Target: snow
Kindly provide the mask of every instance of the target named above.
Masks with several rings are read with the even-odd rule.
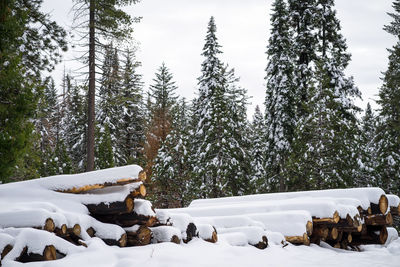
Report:
[[[297,192],[281,193],[277,193],[263,194],[242,196],[238,197],[229,197],[213,199],[198,199],[193,201],[188,207],[196,207],[216,205],[231,204],[237,203],[244,202],[283,200],[298,198],[302,197],[324,198],[328,197],[333,198],[355,199],[361,202],[361,207],[365,210],[369,208],[371,203],[378,204],[380,196],[386,194],[381,188],[368,187],[370,188],[361,188],[339,189],[322,190],[308,191]]]
[[[213,244],[196,238],[187,244],[161,243],[141,247],[123,248],[106,246],[100,239],[94,238],[87,242],[88,248],[69,255],[60,260],[45,262],[36,262],[25,264],[6,260],[2,262],[4,267],[59,267],[82,266],[111,267],[136,266],[157,267],[164,266],[185,267],[189,266],[196,267],[203,267],[226,266],[232,267],[255,266],[272,266],[276,267],[299,266],[315,267],[324,266],[330,267],[345,266],[353,266],[374,267],[378,266],[397,267],[400,261],[400,240],[396,240],[387,246],[364,246],[365,252],[355,252],[330,248],[323,248],[316,245],[306,246],[297,246],[289,245],[283,248],[279,246],[272,246],[262,250],[249,246],[233,246],[224,241]]]
[[[229,228],[245,226],[256,226],[260,227],[265,228],[265,225],[259,221],[253,220],[248,216],[246,215],[238,215],[234,216],[225,216],[203,217],[198,217],[195,219],[196,223],[206,224],[210,224],[216,227],[217,228]]]
[[[241,233],[245,235],[248,244],[253,245],[255,245],[263,241],[262,236],[266,236],[263,228],[255,226],[245,226],[247,227],[243,227],[223,228],[217,228],[217,233],[221,234],[228,233]]]
[[[313,216],[320,218],[325,218],[332,217],[336,210],[341,218],[346,218],[347,215],[353,216],[360,215],[356,207],[349,205],[338,204],[333,198],[322,198],[300,197],[298,198],[290,198],[279,200],[267,200],[262,201],[262,199],[248,202],[244,201],[228,202],[215,205],[211,202],[209,206],[202,205],[196,206],[191,205],[187,208],[177,209],[170,209],[170,211],[178,213],[180,212],[187,213],[194,217],[226,216],[246,214],[257,213],[262,213],[278,211],[299,210],[304,210],[309,212]]]
[[[141,215],[148,216],[156,216],[155,212],[153,211],[151,202],[147,200],[139,199],[135,199],[134,204],[134,212]]]
[[[209,240],[212,239],[213,231],[214,233],[215,229],[212,225],[208,224],[197,224],[196,222],[197,232],[198,230],[198,235],[201,239],[205,240]]]
[[[396,195],[388,194],[387,197],[388,199],[388,203],[390,207],[398,207],[400,204],[400,198]]]
[[[171,240],[174,235],[181,239],[181,233],[179,229],[172,226],[159,226],[157,227],[152,227],[150,228],[152,232],[153,236],[152,241],[153,243],[164,242],[171,242]]]

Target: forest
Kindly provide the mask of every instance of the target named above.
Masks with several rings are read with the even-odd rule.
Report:
[[[378,108],[374,111],[369,104],[364,111],[354,103],[362,95],[351,76],[346,76],[345,71],[351,59],[335,8],[334,0],[274,0],[270,12],[271,28],[265,48],[268,59],[265,63],[265,104],[257,107],[251,120],[247,116],[249,100],[246,89],[242,87],[233,67],[222,60],[223,46],[218,39],[217,18],[211,16],[204,30],[203,60],[195,98],[188,100],[178,95],[176,81],[166,62],[161,65],[147,89],[143,82],[135,46],[130,43],[135,23],[140,23],[140,18],[128,14],[123,8],[136,4],[139,0],[73,0],[73,34],[80,40],[78,61],[84,66],[82,75],[65,71],[61,86],[57,85],[52,77],[52,69],[63,61],[62,54],[69,49],[78,49],[67,42],[68,31],[60,26],[41,10],[43,0],[3,0],[0,6],[0,184],[61,174],[72,174],[132,164],[142,165],[147,174],[146,186],[150,188],[148,198],[159,208],[186,207],[193,199],[243,195],[260,193],[375,186],[391,194],[400,195],[400,0],[393,0],[394,12],[388,14],[392,20],[382,30],[395,37],[396,43],[388,47],[389,59],[387,69],[382,70],[382,85],[379,89]]]

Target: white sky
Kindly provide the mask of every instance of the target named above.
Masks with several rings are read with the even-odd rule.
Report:
[[[253,113],[255,105],[263,105],[265,94],[264,70],[267,64],[267,59],[265,53],[270,30],[269,23],[272,0],[142,0],[142,2],[126,9],[131,15],[143,17],[142,21],[134,26],[135,30],[134,37],[140,44],[138,59],[143,63],[140,72],[144,75],[145,89],[147,90],[158,67],[164,62],[171,71],[178,86],[178,94],[191,100],[197,91],[197,78],[200,74],[200,65],[203,60],[201,56],[207,26],[210,16],[215,16],[217,27],[217,35],[223,51],[222,60],[235,68],[237,76],[241,78],[240,85],[247,89],[252,103],[248,110],[249,114]],[[375,107],[372,99],[377,99],[377,94],[381,84],[382,71],[386,71],[388,54],[386,50],[394,45],[395,39],[381,28],[390,22],[390,17],[385,14],[392,11],[391,0],[336,0],[336,6],[342,27],[342,33],[347,40],[348,50],[352,55],[352,60],[347,70],[347,74],[354,76],[356,84],[363,93],[363,101],[357,101],[358,106],[364,108],[369,101]],[[68,14],[72,5],[71,0],[44,0],[44,10],[49,11],[61,25],[67,27],[71,25],[72,14]],[[54,75],[56,81],[61,81],[63,66],[59,66]],[[72,68],[72,64],[67,61],[66,68]]]

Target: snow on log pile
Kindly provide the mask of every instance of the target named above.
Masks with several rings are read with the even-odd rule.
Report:
[[[170,212],[191,214],[195,219],[211,221],[215,219],[220,222],[221,216],[233,219],[232,216],[239,216],[263,223],[266,230],[281,232],[285,237],[286,241],[296,244],[305,244],[314,243],[319,244],[322,240],[337,248],[350,248],[354,249],[363,244],[384,244],[388,239],[388,227],[393,225],[394,219],[398,221],[400,212],[400,200],[398,196],[386,194],[381,188],[353,188],[349,189],[326,190],[250,195],[246,196],[211,199],[202,199],[194,200],[188,208],[171,210]]]
[[[211,243],[224,243],[237,246],[252,246],[263,250],[272,245],[285,246],[289,243],[301,245],[318,244],[322,241],[338,248],[355,249],[364,244],[385,244],[398,238],[396,230],[390,226],[399,221],[400,209],[400,198],[394,195],[386,195],[380,188],[362,188],[285,193],[264,194],[214,199],[201,199],[193,201],[189,207],[180,209],[154,210],[151,203],[145,199],[146,189],[143,183],[147,177],[140,166],[133,165],[73,175],[62,175],[21,182],[0,185],[0,266],[3,262],[12,261],[26,262],[58,259],[67,255],[84,251],[87,243],[92,238],[98,238],[108,245],[125,246],[140,246],[165,242],[180,244],[189,242],[194,238],[200,238]]]

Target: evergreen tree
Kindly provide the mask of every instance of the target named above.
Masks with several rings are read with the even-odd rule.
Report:
[[[383,29],[397,38],[397,42],[389,52],[389,63],[388,68],[384,74],[383,85],[380,89],[378,103],[381,107],[379,111],[379,122],[377,128],[377,156],[378,160],[377,165],[378,181],[378,185],[388,193],[399,194],[400,192],[400,104],[400,17],[400,0],[395,0],[393,3],[394,13],[388,13],[394,20]]]
[[[159,150],[153,168],[153,174],[152,181],[154,182],[155,198],[155,205],[162,208],[183,207],[189,204],[190,200],[192,199],[189,185],[191,174],[189,160],[189,145],[190,141],[189,130],[189,113],[188,106],[183,98],[173,109],[173,120],[172,124],[173,126]]]
[[[255,112],[253,116],[253,120],[250,129],[249,137],[251,145],[250,144],[249,155],[251,159],[251,164],[252,169],[251,176],[251,182],[254,189],[254,193],[265,193],[271,190],[269,183],[267,183],[266,160],[267,150],[266,152],[265,131],[265,122],[263,116],[260,110],[259,106],[256,106]]]
[[[358,140],[359,144],[358,157],[359,170],[356,177],[355,185],[359,187],[371,186],[372,185],[377,186],[376,175],[375,166],[376,168],[376,147],[375,143],[376,135],[376,119],[372,111],[370,104],[368,103],[364,115],[361,119],[361,126],[360,135]]]
[[[177,88],[173,80],[173,76],[163,62],[156,75],[156,79],[153,78],[154,84],[150,86],[150,101],[149,105],[150,115],[150,123],[146,135],[145,154],[147,163],[146,168],[150,178],[151,176],[151,172],[155,157],[157,156],[158,150],[166,138],[171,129],[172,117],[172,108],[176,105],[177,97],[175,92]]]
[[[76,2],[74,19],[77,24],[78,33],[81,33],[81,40],[88,38],[88,43],[82,45],[89,51],[83,58],[84,64],[88,64],[89,72],[87,102],[87,150],[86,171],[90,171],[94,169],[95,155],[95,103],[96,79],[95,75],[96,71],[96,60],[100,51],[105,47],[104,42],[111,40],[123,41],[129,39],[133,30],[131,27],[135,19],[120,8],[139,2],[136,0],[73,0]],[[109,128],[111,135],[113,130],[110,126]]]
[[[141,64],[135,60],[134,55],[129,49],[126,53],[125,65],[122,76],[123,80],[118,101],[117,100],[121,115],[117,125],[117,146],[118,156],[117,161],[119,165],[123,165],[135,163],[142,165],[144,164],[143,155],[145,118],[144,111],[144,107],[142,93],[143,82],[141,81],[142,75],[137,73],[137,69]]]
[[[266,143],[265,154],[267,178],[267,184],[264,183],[270,191],[283,191],[287,190],[287,184],[290,179],[287,168],[288,157],[292,151],[292,142],[294,131],[296,124],[296,100],[301,102],[301,99],[296,99],[296,88],[301,88],[306,91],[305,85],[301,80],[301,76],[296,76],[299,87],[295,87],[293,70],[295,69],[292,50],[293,48],[292,36],[294,31],[290,27],[290,20],[288,8],[283,0],[276,0],[273,4],[273,13],[271,17],[271,24],[272,26],[267,53],[269,61],[266,70],[267,74],[265,78],[267,82],[267,86],[265,102],[266,109],[265,114],[265,122],[266,130],[265,135]],[[303,70],[307,74],[309,70],[306,61],[299,65],[297,71]]]
[[[236,86],[237,80],[234,76],[233,71],[228,71],[218,57],[221,52],[216,36],[216,25],[212,16],[209,23],[202,55],[206,58],[202,64],[202,74],[199,78],[199,94],[194,104],[194,119],[197,123],[194,132],[194,143],[193,154],[195,159],[193,169],[196,179],[193,185],[199,192],[199,197],[216,197],[220,196],[245,193],[249,185],[248,174],[245,168],[247,153],[243,148],[244,141],[239,135],[244,132],[245,127],[242,120],[245,113],[246,98],[243,90]],[[238,174],[241,176],[239,180]]]
[[[293,185],[295,189],[311,189],[332,188],[353,186],[354,182],[353,177],[358,168],[356,156],[358,128],[356,114],[359,110],[353,103],[353,99],[361,96],[358,88],[354,86],[353,79],[345,76],[344,71],[350,60],[350,56],[346,51],[347,47],[344,39],[340,32],[340,23],[333,8],[334,4],[332,0],[322,0],[317,2],[316,14],[314,20],[317,31],[317,45],[315,51],[316,59],[312,62],[315,64],[314,85],[308,92],[310,99],[306,102],[308,110],[307,114],[299,119],[296,137],[296,158],[294,164],[294,172],[293,176],[308,183],[296,181]]]
[[[9,177],[14,173],[17,162],[19,166],[24,162],[25,156],[30,148],[35,149],[33,143],[33,125],[30,120],[34,117],[34,113],[38,99],[38,94],[45,88],[41,75],[42,70],[51,71],[59,58],[59,48],[66,51],[65,31],[61,28],[46,15],[40,11],[42,0],[25,1],[21,0],[7,0],[0,3],[0,87],[0,123],[1,127],[0,140],[0,176],[2,182],[9,181]]]

